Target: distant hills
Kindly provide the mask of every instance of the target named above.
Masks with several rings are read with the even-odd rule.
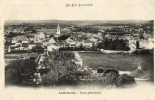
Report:
[[[104,24],[102,25],[107,24],[114,24],[112,25],[121,24],[148,24],[154,22],[150,20],[7,20],[6,22],[5,20],[5,25],[11,25],[26,24],[66,24],[81,25],[93,25]]]

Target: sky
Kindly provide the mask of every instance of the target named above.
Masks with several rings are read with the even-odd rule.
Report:
[[[0,17],[4,19],[5,20],[44,20],[48,19],[65,20],[116,20],[137,19],[143,20],[148,19],[154,19],[155,17],[154,5],[155,3],[151,0],[145,0],[148,2],[144,2],[144,0],[131,0],[130,1],[124,0],[118,0],[122,2],[120,2],[111,0],[2,0],[1,4],[0,5]],[[89,7],[65,7],[67,3],[68,4],[80,4],[78,3],[85,4],[93,4],[93,6]]]

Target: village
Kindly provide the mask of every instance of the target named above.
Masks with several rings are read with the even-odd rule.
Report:
[[[65,57],[64,55],[68,55],[67,52],[72,52],[70,56],[73,60],[71,60],[73,64],[79,67],[75,69],[71,67],[67,68],[66,72],[64,69],[57,73],[62,73],[57,77],[61,78],[68,77],[69,73],[73,74],[75,70],[79,72],[86,72],[86,73],[78,75],[78,78],[73,75],[72,78],[74,77],[81,80],[89,80],[90,75],[89,77],[88,73],[92,72],[92,73],[96,70],[92,70],[92,68],[82,63],[84,62],[80,52],[101,52],[106,54],[111,53],[125,53],[132,54],[136,52],[136,51],[140,52],[144,50],[145,51],[152,52],[154,48],[154,40],[153,35],[151,35],[150,26],[141,27],[143,25],[129,26],[121,26],[109,28],[98,26],[80,26],[76,25],[64,26],[60,24],[56,24],[53,29],[47,28],[47,26],[23,25],[14,25],[7,27],[4,32],[5,36],[5,63],[7,67],[12,61],[29,59],[30,61],[34,61],[36,65],[35,70],[31,76],[27,73],[22,73],[22,83],[26,84],[30,83],[37,84],[41,84],[42,78],[50,70],[47,66],[45,62],[46,62],[47,58],[54,54],[58,54],[58,56]],[[97,70],[98,73],[102,73],[100,66]],[[138,68],[138,69],[142,69],[141,68],[140,62]],[[62,55],[59,56],[59,52],[62,52]],[[72,54],[75,56],[72,58]],[[68,74],[64,74],[64,72],[67,73]],[[28,76],[30,78],[27,78],[27,74]],[[28,81],[32,80],[32,82]]]

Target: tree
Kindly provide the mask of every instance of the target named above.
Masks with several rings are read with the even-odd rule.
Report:
[[[9,84],[7,85],[11,84],[16,85],[20,85],[22,82],[22,75],[34,75],[32,74],[36,71],[35,70],[36,65],[34,61],[27,59],[25,60],[18,60],[10,62],[5,68],[5,81],[6,85]]]
[[[105,86],[117,86],[118,85],[117,82],[119,76],[119,72],[117,70],[113,69],[106,69],[103,71],[102,80],[102,84]]]
[[[130,76],[131,75],[124,74],[120,75],[118,71],[115,69],[109,68],[111,69],[107,68],[109,69],[102,69],[104,70],[102,75],[100,79],[103,85],[105,86],[109,86],[122,87],[129,85],[134,85],[136,83],[134,77]]]
[[[65,40],[71,36],[69,35],[60,35],[62,36],[58,37],[58,40],[61,41]]]
[[[134,77],[130,76],[126,74],[123,74],[119,76],[118,80],[118,84],[121,88],[122,87],[126,85],[132,85],[136,83]]]
[[[40,46],[35,46],[37,47],[32,48],[32,52],[37,53],[43,53],[44,52],[44,48]]]
[[[52,51],[46,59],[45,62],[45,66],[47,66],[47,68],[48,68],[52,71],[54,76],[55,76],[55,81],[57,81],[62,77],[66,75],[69,75],[75,73],[77,70],[77,66],[74,62],[74,54],[71,52],[62,52],[54,51],[53,53]],[[51,73],[49,76],[52,75]]]

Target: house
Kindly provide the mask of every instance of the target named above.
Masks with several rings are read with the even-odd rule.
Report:
[[[42,54],[41,55],[37,57],[36,62],[39,66],[40,65],[43,63],[43,60],[44,62],[46,57]]]
[[[10,53],[11,51],[11,47],[9,45],[7,52]]]
[[[102,33],[100,32],[97,33],[98,36],[102,36]]]
[[[76,47],[76,42],[71,42],[71,44],[70,42],[68,46],[71,47]]]
[[[146,40],[150,38],[152,36],[149,34],[144,32],[143,35],[144,39],[146,39]]]
[[[76,43],[78,42],[72,39],[71,38],[70,36],[69,38],[65,40],[65,42],[66,46],[71,47],[76,47]]]
[[[97,42],[99,40],[97,38],[91,37],[88,39],[93,42]]]
[[[34,41],[34,37],[29,37],[29,39],[32,43]]]
[[[154,41],[149,41],[148,48],[149,49],[154,49]]]
[[[74,63],[80,67],[82,67],[82,62],[83,62],[79,54],[77,53],[79,52],[75,52],[74,54],[75,58],[74,59]]]
[[[15,43],[11,43],[11,47],[21,47],[22,45],[22,43],[17,42]]]
[[[50,43],[56,43],[55,39],[53,38],[52,38],[47,42]]]
[[[110,34],[106,34],[105,37],[106,38],[111,38],[111,35]]]
[[[36,47],[36,44],[34,43],[29,43],[28,46],[29,51],[30,50],[35,47]]]
[[[66,47],[65,43],[61,42],[57,42],[57,45],[61,48],[62,48]]]
[[[130,49],[130,51],[135,51],[137,49],[136,44],[137,41],[135,40],[129,40],[128,42],[128,46]]]
[[[92,48],[93,46],[93,42],[92,42],[89,40],[85,40],[83,41],[82,42],[82,46],[88,48]]]
[[[59,48],[59,46],[55,43],[50,43],[48,44],[47,45],[47,50],[48,52],[52,51],[60,49]]]
[[[34,41],[35,43],[39,42],[43,42],[45,39],[45,34],[43,32],[40,32],[36,33],[34,37]]]
[[[141,40],[139,43],[139,48],[144,49],[153,49],[154,47],[154,42],[152,41],[145,40]]]
[[[27,48],[21,47],[19,47],[19,50],[27,50]]]
[[[29,41],[29,40],[26,36],[22,35],[23,36],[18,36],[13,38],[11,42],[14,43],[20,42],[21,43],[28,43]]]
[[[41,47],[39,46],[43,46],[43,42],[34,43],[37,45],[35,46]]]

